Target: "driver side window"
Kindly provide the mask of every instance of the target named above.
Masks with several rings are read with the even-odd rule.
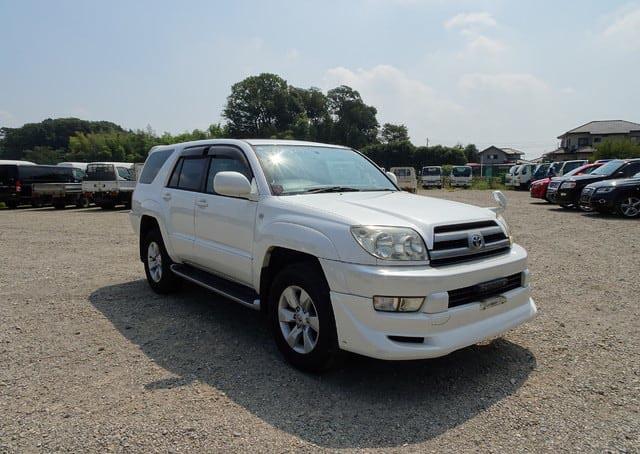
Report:
[[[214,190],[214,180],[217,173],[231,171],[237,172],[243,174],[251,183],[252,177],[250,169],[244,160],[239,156],[220,155],[218,156],[213,156],[210,161],[206,184],[206,192],[210,194],[216,194]]]

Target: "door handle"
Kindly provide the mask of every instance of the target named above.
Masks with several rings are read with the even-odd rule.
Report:
[[[205,208],[208,207],[208,204],[206,200],[202,199],[197,201],[196,200],[196,205],[201,208]]]
[[[164,193],[162,196],[162,198],[166,201],[172,200],[171,199],[172,197],[170,193]]]

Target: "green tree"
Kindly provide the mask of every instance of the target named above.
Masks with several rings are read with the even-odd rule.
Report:
[[[37,164],[56,164],[62,162],[65,154],[65,150],[61,149],[54,150],[47,146],[37,146],[30,150],[25,150],[23,157],[25,160],[33,162]]]
[[[466,158],[467,162],[478,162],[479,160],[479,155],[477,147],[473,144],[469,144],[465,146],[464,151]]]
[[[380,133],[380,142],[385,143],[396,142],[409,141],[408,129],[405,125],[401,124],[398,125],[389,123],[385,123],[382,127]]]
[[[329,113],[333,119],[332,141],[338,143],[356,148],[362,147],[366,145],[376,143],[379,124],[376,118],[377,111],[375,107],[366,105],[358,92],[350,87],[342,85],[329,91],[327,95],[328,101]]]
[[[618,158],[622,159],[627,158],[633,158],[640,157],[640,143],[628,138],[616,138],[618,139],[608,138],[596,145],[596,150],[593,156],[593,160],[602,159],[607,159]]]

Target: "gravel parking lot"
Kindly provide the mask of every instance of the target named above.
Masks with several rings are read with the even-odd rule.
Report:
[[[563,210],[529,198],[527,193],[509,192],[508,220],[516,240],[528,249],[539,318],[495,341],[471,347],[437,360],[390,363],[352,356],[342,369],[320,376],[305,375],[282,361],[259,314],[190,285],[170,298],[154,295],[147,286],[126,211],[25,209],[0,213],[0,452],[49,451],[297,451],[333,450],[484,451],[640,451],[640,327],[639,318],[640,221]],[[424,194],[490,206],[490,191],[431,191]]]

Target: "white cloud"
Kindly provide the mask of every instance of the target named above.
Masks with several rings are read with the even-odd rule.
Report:
[[[468,38],[467,49],[468,52],[476,53],[481,52],[481,53],[496,54],[503,52],[508,47],[501,41],[490,38],[481,34],[468,31],[464,31],[463,34]]]
[[[525,73],[512,73],[490,74],[472,73],[474,74],[466,74],[461,77],[459,81],[459,87],[464,91],[482,90],[487,91],[494,91],[507,94],[524,93],[546,93],[550,91],[549,87],[545,82],[533,75]]]
[[[300,55],[300,53],[297,49],[293,48],[294,49],[289,49],[286,53],[286,59],[292,61],[298,59]]]
[[[640,49],[640,6],[633,6],[629,5],[614,12],[607,20],[607,24],[600,34],[600,38],[607,43],[617,45],[624,49],[635,50]]]
[[[329,88],[344,84],[352,87],[360,92],[365,103],[375,106],[378,110],[378,118],[381,123],[388,122],[405,124],[417,144],[424,143],[425,138],[437,131],[446,128],[455,123],[464,110],[460,105],[439,94],[432,88],[420,80],[412,79],[400,70],[390,65],[378,65],[369,69],[352,70],[344,67],[338,67],[327,70],[325,77],[325,86]]]
[[[444,27],[448,29],[459,28],[466,29],[480,27],[494,27],[498,24],[491,14],[487,12],[475,12],[473,13],[461,13],[454,16],[444,23]]]

